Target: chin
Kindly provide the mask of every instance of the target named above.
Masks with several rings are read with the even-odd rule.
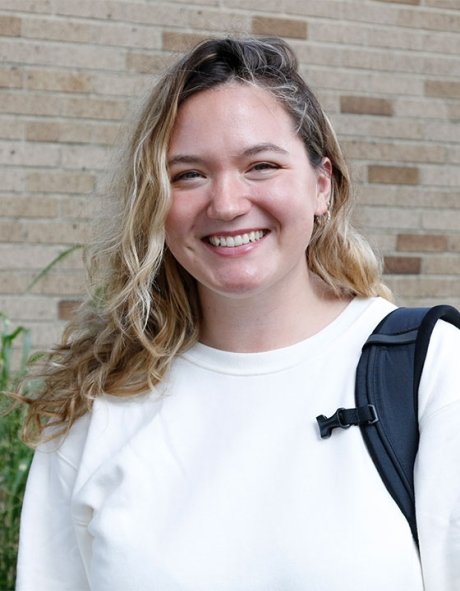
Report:
[[[257,281],[250,282],[250,281],[236,281],[234,282],[226,282],[225,284],[215,285],[202,285],[199,291],[203,294],[207,293],[209,294],[236,299],[242,299],[260,294],[264,291],[264,287]]]

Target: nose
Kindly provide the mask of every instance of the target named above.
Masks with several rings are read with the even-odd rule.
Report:
[[[209,202],[207,209],[207,214],[210,219],[225,221],[230,221],[248,212],[251,206],[248,190],[244,182],[234,177],[224,176],[214,180],[210,191]]]

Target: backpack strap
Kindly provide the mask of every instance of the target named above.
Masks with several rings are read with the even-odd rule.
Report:
[[[398,308],[385,317],[377,326],[364,345],[356,374],[355,397],[357,409],[338,409],[334,415],[328,419],[323,415],[317,418],[320,428],[321,437],[328,437],[335,427],[346,428],[353,424],[359,425],[367,448],[386,487],[408,521],[414,540],[418,543],[415,508],[413,469],[419,441],[418,418],[418,389],[432,331],[438,319],[443,319],[460,328],[460,313],[452,306],[436,306],[432,308]]]

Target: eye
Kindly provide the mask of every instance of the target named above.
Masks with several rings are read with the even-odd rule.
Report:
[[[185,171],[174,174],[171,178],[171,182],[176,182],[194,180],[198,178],[202,178],[203,177],[202,173],[199,172],[194,170],[187,170],[189,171]]]
[[[280,167],[279,166],[274,164],[274,163],[265,162],[261,162],[256,164],[252,166],[251,170],[259,171],[276,169]]]
[[[270,162],[258,162],[249,166],[246,174],[251,178],[256,179],[262,179],[266,177],[270,177],[270,174],[276,171],[282,167],[276,163]]]

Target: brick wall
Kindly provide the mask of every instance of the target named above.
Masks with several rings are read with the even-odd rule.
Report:
[[[321,98],[334,123],[352,167],[359,204],[355,220],[385,257],[387,279],[402,304],[449,302],[460,307],[460,0],[169,0],[0,0],[0,252],[0,308],[15,321],[31,326],[37,347],[55,341],[82,290],[83,276],[79,252],[75,252],[27,292],[27,287],[37,273],[64,249],[87,238],[88,222],[95,210],[94,193],[107,164],[111,148],[129,107],[174,53],[207,36],[231,32],[281,35],[291,42],[299,55],[303,72]]]

